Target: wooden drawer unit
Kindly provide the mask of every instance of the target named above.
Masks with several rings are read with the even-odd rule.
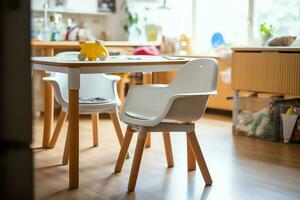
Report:
[[[239,47],[237,48],[232,48],[233,52],[232,61],[232,77],[233,101],[233,124],[235,125],[238,120],[238,101],[239,91],[248,91],[279,94],[286,95],[300,96],[300,47]]]
[[[300,52],[276,52],[269,51],[265,52],[233,52],[232,79],[232,88],[235,90],[241,90],[274,93],[294,95],[300,95]]]

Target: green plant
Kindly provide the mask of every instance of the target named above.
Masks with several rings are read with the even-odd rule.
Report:
[[[137,13],[133,13],[128,10],[128,8],[126,8],[127,16],[127,22],[123,27],[126,32],[129,32],[129,28],[134,25],[138,24],[139,20],[139,17]]]
[[[264,23],[260,24],[260,31],[263,36],[269,36],[269,37],[273,35],[274,31],[274,28],[271,24],[269,25],[268,26],[266,22],[262,22]]]

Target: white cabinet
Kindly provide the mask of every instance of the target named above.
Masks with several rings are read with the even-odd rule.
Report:
[[[88,13],[96,13],[97,11],[97,0],[67,0],[66,3],[66,8],[68,12]]]

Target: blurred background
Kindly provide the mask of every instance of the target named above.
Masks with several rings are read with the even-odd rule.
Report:
[[[261,37],[260,25],[265,22],[273,26],[275,36],[289,35],[300,36],[300,0],[229,0],[225,1],[219,0],[109,0],[32,0],[32,35],[33,39],[48,41],[53,40],[57,41],[62,40],[93,40],[95,39],[125,41],[123,40],[136,41],[161,41],[163,36],[169,38],[173,38],[173,42],[179,42],[182,35],[186,35],[191,41],[192,50],[195,52],[208,52],[212,51],[214,47],[211,40],[214,33],[221,33],[225,44],[229,46],[238,45],[259,45]]]

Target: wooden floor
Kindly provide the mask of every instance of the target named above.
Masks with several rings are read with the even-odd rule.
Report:
[[[186,158],[186,140],[184,134],[176,133],[171,135],[174,157],[174,167],[168,169],[165,157],[162,134],[158,133],[152,134],[152,147],[145,150],[135,192],[127,194],[127,186],[136,138],[136,133],[130,146],[131,158],[125,161],[123,171],[119,174],[114,174],[114,165],[118,156],[119,146],[112,122],[106,119],[100,121],[100,129],[99,146],[92,149],[92,122],[86,117],[80,119],[80,188],[76,190],[68,190],[68,167],[60,164],[66,132],[66,126],[62,128],[63,133],[55,149],[47,150],[41,149],[42,129],[42,118],[34,120],[34,142],[32,146],[34,150],[35,182],[35,191],[36,199],[137,199],[150,200],[169,199],[173,200],[196,199],[214,199],[219,200],[230,199],[245,200],[249,199],[278,200],[300,199],[300,147],[295,145],[286,145],[240,136],[232,136],[231,131],[231,125],[229,117],[218,117],[214,115],[208,115],[197,123],[197,135],[213,179],[213,186],[205,188],[198,167],[196,172],[187,173]]]

